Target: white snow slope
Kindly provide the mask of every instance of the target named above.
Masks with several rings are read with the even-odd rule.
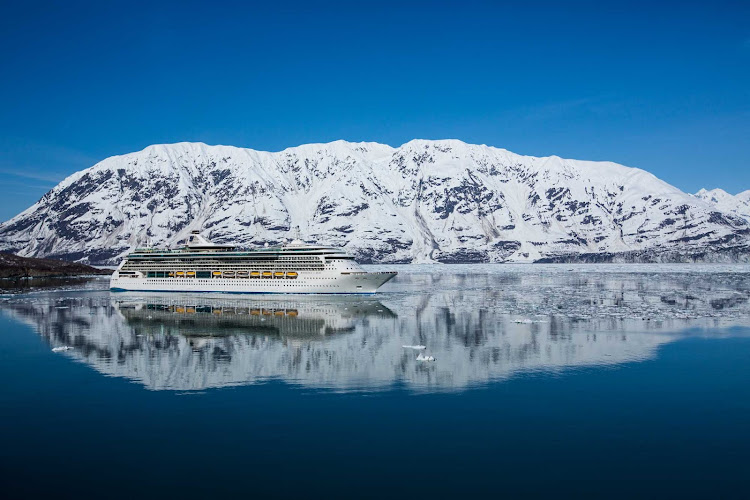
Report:
[[[739,216],[750,222],[750,190],[744,191],[736,195],[732,195],[719,188],[710,190],[702,189],[693,195],[713,205],[717,210]]]
[[[746,220],[698,197],[687,194],[644,171],[611,163],[521,156],[502,149],[452,140],[415,140],[396,148],[375,143],[337,142],[305,145],[274,153],[231,147],[189,143],[150,146],[139,152],[112,157],[68,177],[28,209],[0,226],[0,250],[27,256],[49,256],[94,263],[113,263],[137,245],[172,246],[183,240],[190,230],[199,229],[218,242],[231,242],[244,246],[280,242],[293,236],[297,226],[303,239],[346,248],[364,262],[528,262],[540,260],[715,261],[748,260],[750,231]]]

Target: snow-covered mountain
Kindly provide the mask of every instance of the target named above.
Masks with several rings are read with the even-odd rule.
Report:
[[[745,219],[674,187],[644,171],[610,163],[521,156],[502,149],[452,140],[414,140],[397,148],[375,143],[337,142],[305,145],[274,153],[197,143],[150,146],[140,152],[112,157],[67,178],[28,209],[0,226],[0,249],[26,256],[51,256],[97,263],[113,263],[135,246],[174,246],[195,228],[214,240],[248,246],[279,242],[294,236],[297,226],[303,239],[346,248],[364,262],[487,262],[557,260],[730,260],[749,258],[750,227]]]
[[[702,189],[695,194],[695,196],[711,204],[718,210],[740,216],[750,223],[750,190],[744,191],[736,195],[732,195],[721,189],[718,188],[710,190]]]

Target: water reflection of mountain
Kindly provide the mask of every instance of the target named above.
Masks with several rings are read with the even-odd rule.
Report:
[[[418,390],[452,390],[510,377],[522,370],[554,371],[643,360],[654,356],[660,346],[702,328],[726,332],[724,327],[743,323],[750,316],[748,275],[718,277],[574,274],[530,274],[526,272],[491,275],[415,273],[403,275],[389,293],[377,298],[337,297],[266,298],[114,294],[104,291],[75,295],[68,292],[35,294],[6,301],[1,310],[30,324],[54,346],[70,345],[76,348],[65,353],[106,374],[135,380],[151,389],[190,390],[255,383],[276,379],[309,387],[329,387],[341,390],[371,390],[399,384]],[[423,344],[437,360],[427,364],[416,360],[417,352],[402,345]]]

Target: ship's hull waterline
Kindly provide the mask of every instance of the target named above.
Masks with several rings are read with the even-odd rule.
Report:
[[[263,294],[372,294],[381,286],[395,276],[397,272],[368,272],[362,269],[351,256],[335,248],[307,244],[298,240],[283,246],[272,248],[265,247],[253,250],[239,250],[229,245],[215,245],[193,231],[185,247],[173,250],[139,249],[126,257],[111,277],[110,290],[117,291],[185,292],[205,292]]]
[[[277,293],[288,294],[374,294],[379,287],[394,277],[398,273],[392,272],[366,272],[359,275],[349,275],[327,278],[322,277],[298,278],[294,280],[284,279],[215,278],[211,279],[165,278],[148,278],[144,279],[124,278],[112,278],[110,282],[110,289],[114,291],[190,292],[205,292],[263,294]]]

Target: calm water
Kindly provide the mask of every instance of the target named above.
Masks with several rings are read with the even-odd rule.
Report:
[[[4,295],[0,301],[0,465],[4,490],[16,496],[199,497],[226,495],[293,497],[402,497],[422,494],[441,497],[486,494],[509,497],[651,497],[710,498],[747,495],[750,454],[750,269],[744,266],[399,266],[400,275],[375,297],[245,296],[109,293],[106,280],[76,281]],[[434,357],[434,361],[417,361],[419,355]]]

